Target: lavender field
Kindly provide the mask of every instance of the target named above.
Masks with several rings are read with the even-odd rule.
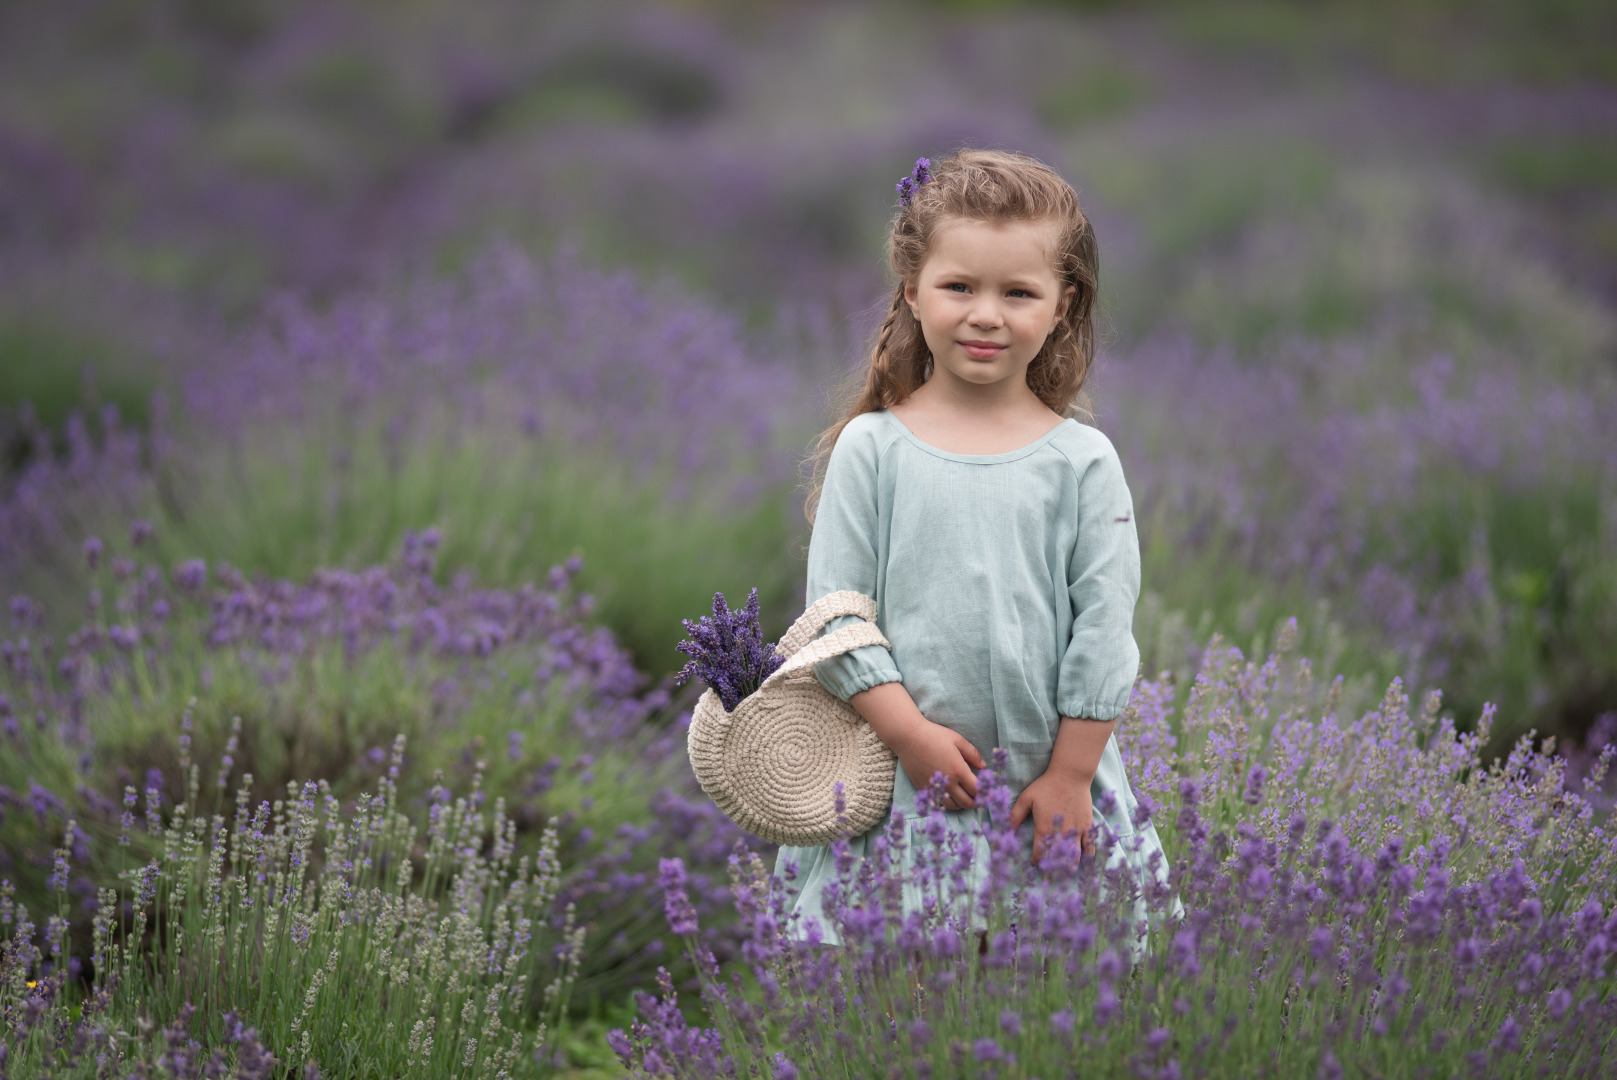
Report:
[[[0,599],[0,1077],[522,1077],[1607,1076],[1617,1055],[1617,839],[1609,771],[1617,729],[1617,19],[1598,3],[978,2],[800,3],[289,0],[17,0],[0,6]],[[985,868],[949,846],[935,805],[897,808],[931,837],[920,881],[898,880],[900,830],[827,901],[846,949],[790,941],[769,846],[730,825],[693,783],[683,741],[695,687],[674,688],[682,620],[756,587],[771,634],[802,610],[801,461],[877,317],[893,181],[916,159],[965,144],[1024,150],[1055,164],[1077,187],[1100,241],[1107,334],[1090,388],[1134,490],[1145,568],[1135,631],[1146,661],[1118,735],[1141,805],[1168,849],[1170,884],[1146,890],[1116,869],[1127,835],[1029,869],[1002,836]],[[904,888],[938,899],[905,917]]]

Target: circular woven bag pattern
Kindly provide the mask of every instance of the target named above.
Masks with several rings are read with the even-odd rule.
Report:
[[[875,625],[876,605],[865,595],[845,590],[815,602],[783,637],[777,650],[787,662],[729,713],[711,688],[699,699],[688,731],[688,750],[693,770],[704,791],[733,822],[764,839],[779,844],[810,846],[828,843],[839,835],[863,833],[886,817],[897,760],[857,711],[822,688],[812,675],[815,663],[866,645],[888,643]],[[819,638],[814,637],[827,622],[841,615],[856,615],[865,620]],[[845,810],[838,816],[836,784],[841,783]]]

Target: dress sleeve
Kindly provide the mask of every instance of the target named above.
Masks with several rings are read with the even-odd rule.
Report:
[[[806,602],[810,604],[838,590],[854,590],[876,599],[878,593],[878,540],[879,518],[876,481],[878,448],[874,434],[861,424],[850,424],[842,433],[831,453],[810,539],[807,560]],[[903,681],[889,650],[880,646],[867,646],[817,664],[814,675],[828,692],[844,700],[882,683]],[[827,624],[826,633],[858,621],[856,616],[843,616]]]
[[[1131,496],[1115,451],[1108,441],[1104,451],[1080,470],[1078,490],[1078,529],[1069,569],[1069,595],[1073,617],[1072,633],[1061,664],[1057,689],[1057,706],[1061,716],[1106,721],[1114,720],[1126,709],[1139,665],[1139,650],[1132,633],[1132,620],[1140,585],[1140,557]]]

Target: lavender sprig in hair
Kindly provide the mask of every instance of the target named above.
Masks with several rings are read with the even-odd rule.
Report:
[[[923,157],[917,160],[912,174],[903,177],[895,186],[903,206],[907,207],[912,204],[914,192],[921,185],[925,184],[931,179],[930,168],[930,159]]]
[[[745,607],[738,611],[730,610],[722,593],[715,593],[712,616],[702,616],[698,621],[681,620],[689,637],[675,647],[690,659],[676,676],[676,685],[682,686],[693,676],[700,677],[717,693],[726,711],[732,711],[740,701],[759,687],[785,661],[774,653],[774,643],[764,641],[759,619],[759,598],[755,587],[750,593]]]

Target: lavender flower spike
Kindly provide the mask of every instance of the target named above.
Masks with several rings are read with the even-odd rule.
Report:
[[[917,160],[912,174],[902,178],[895,186],[902,205],[907,207],[912,204],[914,193],[918,187],[930,181],[930,159],[923,157]]]
[[[764,641],[759,619],[759,600],[756,588],[750,591],[746,606],[740,611],[730,611],[722,593],[715,593],[712,614],[696,621],[681,620],[690,638],[675,647],[690,659],[677,675],[675,685],[683,685],[693,676],[701,677],[716,692],[727,711],[733,711],[740,701],[759,687],[785,661],[774,654],[774,643]]]

